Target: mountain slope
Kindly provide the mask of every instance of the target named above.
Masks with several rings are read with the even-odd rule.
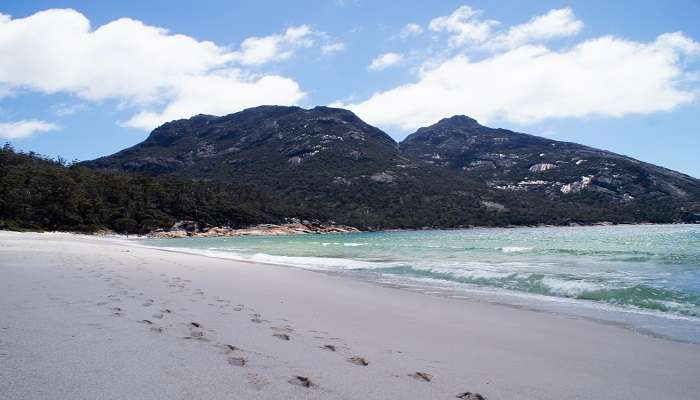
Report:
[[[407,137],[400,145],[403,151],[427,163],[456,171],[462,175],[482,182],[492,188],[512,192],[533,192],[560,201],[581,201],[594,198],[621,203],[642,203],[652,201],[669,201],[679,207],[696,201],[700,190],[700,181],[689,176],[614,153],[573,143],[563,142],[506,130],[484,127],[471,118],[463,116],[456,116],[442,120],[429,127],[422,128]]]
[[[296,107],[261,106],[222,117],[199,115],[189,119],[174,121],[155,129],[144,142],[108,157],[104,157],[85,164],[93,168],[176,176],[200,180],[213,180],[253,185],[258,189],[286,202],[293,215],[367,227],[390,227],[453,226],[471,223],[490,224],[489,212],[482,203],[482,198],[491,199],[497,191],[443,169],[431,166],[403,155],[395,141],[382,131],[365,123],[348,110],[319,107],[307,110]]]
[[[696,179],[608,152],[570,143],[557,142],[534,136],[483,127],[468,117],[453,117],[417,131],[399,145],[384,132],[367,124],[347,110],[324,107],[304,109],[298,107],[262,106],[221,117],[202,115],[167,123],[153,131],[144,142],[115,154],[85,163],[92,168],[252,185],[257,190],[285,203],[284,214],[370,228],[453,227],[471,225],[500,225],[588,223],[601,221],[624,222],[668,222],[693,220],[699,189]]]

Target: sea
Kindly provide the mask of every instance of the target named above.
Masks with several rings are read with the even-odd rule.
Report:
[[[561,314],[574,318],[584,318],[622,326],[640,333],[685,342],[700,343],[700,225],[619,225],[614,226],[513,228],[480,228],[457,230],[394,231],[341,234],[155,239],[141,241],[144,245],[220,258],[250,261],[312,270],[428,294]]]

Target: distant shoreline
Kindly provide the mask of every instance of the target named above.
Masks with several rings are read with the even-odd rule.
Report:
[[[37,233],[49,233],[83,235],[87,236],[104,237],[150,239],[167,239],[201,237],[233,237],[256,236],[288,236],[314,234],[338,234],[380,232],[412,232],[436,230],[444,231],[478,229],[507,229],[530,228],[564,228],[612,226],[653,226],[676,225],[700,225],[700,221],[696,222],[683,222],[661,223],[646,222],[624,223],[618,223],[604,222],[584,224],[579,223],[564,225],[553,225],[549,224],[535,225],[482,226],[456,227],[395,228],[385,229],[363,229],[341,225],[331,226],[325,231],[296,231],[285,228],[283,224],[263,224],[242,228],[226,228],[218,227],[210,228],[215,231],[210,234],[195,234],[189,235],[185,233],[173,235],[167,235],[167,231],[163,231],[166,235],[142,234],[122,234],[117,232],[107,231],[84,232],[76,231],[51,231],[29,230],[14,230],[0,229],[0,232]],[[219,234],[213,233],[221,229],[226,229],[226,233]],[[272,231],[266,232],[263,228],[273,227]],[[284,228],[279,230],[275,228]]]

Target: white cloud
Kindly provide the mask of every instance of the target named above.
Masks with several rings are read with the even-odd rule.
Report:
[[[87,18],[77,11],[66,9],[51,9],[23,18],[12,19],[5,15],[0,15],[0,86],[4,91],[20,89],[50,94],[61,92],[71,94],[90,101],[116,100],[125,105],[150,109],[163,104],[163,112],[152,111],[151,125],[133,122],[140,118],[131,119],[129,125],[150,129],[167,120],[156,118],[186,117],[198,113],[211,113],[215,109],[226,113],[238,111],[242,105],[252,105],[250,98],[268,104],[294,104],[303,98],[304,94],[294,80],[277,76],[261,76],[240,70],[239,65],[257,65],[290,57],[296,50],[313,44],[311,29],[305,25],[289,28],[282,34],[245,39],[237,52],[208,41],[200,41],[184,35],[173,34],[162,28],[146,25],[139,21],[126,18],[119,19],[93,29]],[[195,92],[188,87],[193,82],[218,82],[208,87],[209,96],[227,101],[225,106],[213,107],[207,96],[185,97]],[[258,96],[258,90],[267,97]]]
[[[244,40],[241,44],[241,51],[233,53],[233,59],[240,62],[245,65],[259,65],[274,61],[282,61],[287,59],[292,56],[297,49],[311,47],[314,42],[312,37],[313,32],[309,26],[305,25],[288,28],[284,34],[278,34],[261,37],[251,37]]]
[[[499,22],[491,20],[484,21],[479,18],[482,12],[465,5],[458,8],[450,15],[438,17],[432,20],[429,25],[430,30],[436,32],[445,32],[451,34],[449,41],[450,46],[455,47],[462,46],[468,44],[480,44],[488,40],[492,35],[492,29],[500,24]]]
[[[561,37],[571,36],[577,34],[583,27],[583,22],[577,19],[572,10],[567,8],[550,10],[547,14],[532,18],[529,22],[511,27],[507,31],[496,36],[488,45],[494,47],[513,48],[524,44]]]
[[[370,70],[379,71],[398,64],[403,60],[403,56],[397,53],[389,52],[390,53],[385,53],[373,59],[369,66],[367,68]]]
[[[620,117],[629,114],[671,110],[696,98],[697,91],[687,86],[690,71],[685,72],[683,60],[688,56],[700,54],[700,44],[679,32],[660,35],[654,42],[636,42],[608,36],[586,40],[573,47],[557,51],[541,46],[525,45],[473,61],[464,55],[458,54],[432,67],[423,69],[417,81],[378,93],[363,101],[345,105],[370,123],[407,130],[431,124],[444,117],[459,114],[470,115],[485,123],[496,120],[504,120],[519,123],[532,123],[551,118],[598,116]]]
[[[419,35],[423,33],[423,28],[419,25],[415,23],[408,23],[401,29],[399,33],[399,37],[403,38],[403,39]]]
[[[538,43],[555,38],[576,35],[583,27],[583,23],[576,18],[572,10],[568,8],[560,9],[554,9],[543,15],[534,17],[526,23],[513,26],[506,30],[497,30],[501,23],[494,20],[481,20],[483,12],[479,10],[475,10],[468,6],[461,6],[448,16],[437,17],[430,22],[429,27],[433,32],[443,32],[449,34],[448,43],[451,47],[474,46],[492,49],[512,48],[529,43]]]
[[[262,104],[294,104],[300,101],[304,95],[295,81],[281,76],[267,75],[258,78],[240,76],[241,72],[228,70],[203,76],[193,77],[182,82],[170,103],[161,111],[142,111],[121,125],[137,128],[151,129],[163,122],[190,116],[200,113],[219,115],[227,114],[234,111]]]
[[[321,50],[323,54],[330,54],[342,51],[345,49],[345,44],[341,42],[336,42],[334,43],[330,43],[326,44],[321,47]]]
[[[53,131],[57,130],[60,128],[55,124],[39,120],[20,120],[22,121],[8,122],[0,122],[0,138],[9,139],[22,139],[27,138],[37,133]],[[0,15],[1,20],[2,15]]]

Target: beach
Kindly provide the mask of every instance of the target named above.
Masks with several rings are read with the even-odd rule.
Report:
[[[76,235],[0,232],[0,399],[451,399],[470,391],[491,399],[695,399],[700,391],[700,346],[639,334],[626,327],[558,314],[417,293],[302,269],[224,259],[144,247],[137,241]]]

